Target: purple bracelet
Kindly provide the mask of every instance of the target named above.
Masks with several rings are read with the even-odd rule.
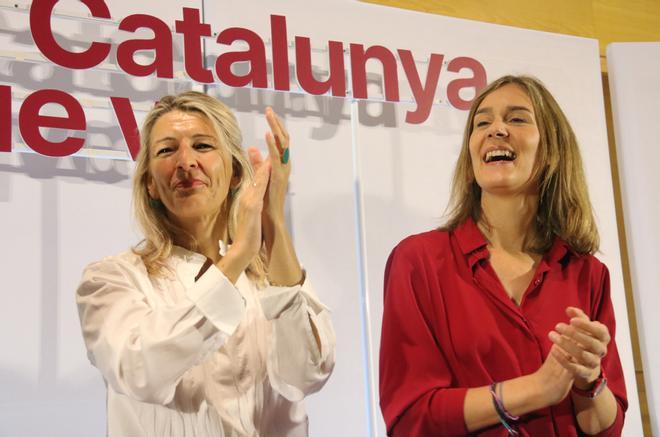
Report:
[[[507,411],[503,404],[502,400],[497,394],[497,387],[499,383],[494,383],[490,385],[489,389],[498,418],[501,423],[508,431],[509,435],[518,436],[519,434],[513,427],[518,420],[519,420],[519,416],[514,416]],[[514,422],[512,424],[508,422]]]
[[[500,386],[500,395],[502,390],[500,383],[493,383],[490,387],[490,391],[491,395],[496,403],[500,412],[509,420],[515,422],[519,420],[519,416],[514,416],[507,411],[500,396],[497,395],[497,387]]]

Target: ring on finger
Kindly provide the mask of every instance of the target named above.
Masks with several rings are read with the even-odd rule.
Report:
[[[283,148],[282,147],[278,134],[274,136],[275,140],[275,143],[279,153],[280,157],[280,162],[283,164],[287,164],[289,160],[289,147]]]
[[[283,164],[287,164],[289,160],[290,154],[288,146],[286,149],[285,148],[282,154],[281,152],[281,163]]]

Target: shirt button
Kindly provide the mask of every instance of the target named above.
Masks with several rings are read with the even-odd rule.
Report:
[[[537,279],[534,281],[534,285],[537,286],[541,284],[541,279],[539,279],[541,278]]]

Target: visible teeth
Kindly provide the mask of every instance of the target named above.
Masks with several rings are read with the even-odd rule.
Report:
[[[511,160],[515,159],[515,154],[508,150],[499,149],[501,150],[492,150],[488,152],[487,153],[485,157],[485,162],[490,162],[496,159],[497,158],[502,158],[506,160]]]

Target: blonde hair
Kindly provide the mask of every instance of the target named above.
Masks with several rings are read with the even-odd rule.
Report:
[[[164,205],[151,199],[148,192],[151,135],[154,127],[159,118],[172,111],[178,111],[196,115],[209,122],[222,146],[226,147],[231,155],[233,177],[239,177],[240,181],[236,186],[232,187],[222,207],[222,212],[227,214],[228,224],[227,233],[228,239],[227,243],[231,243],[235,232],[237,223],[238,203],[244,187],[249,186],[253,178],[253,169],[242,146],[242,136],[235,116],[227,106],[218,100],[203,93],[192,91],[187,91],[176,95],[169,95],[161,98],[147,115],[141,130],[141,147],[137,158],[133,184],[133,206],[136,219],[144,234],[144,239],[132,251],[140,256],[149,273],[156,275],[162,274],[165,268],[165,260],[170,256],[176,236],[184,236],[191,241],[191,250],[197,249],[197,243],[194,238],[170,220],[164,210]],[[263,282],[266,275],[264,246],[247,268],[247,274],[258,282]]]
[[[532,103],[540,138],[532,179],[538,182],[539,197],[534,234],[527,237],[526,249],[540,254],[548,251],[556,237],[563,239],[574,251],[581,253],[594,253],[599,248],[599,236],[589,197],[577,138],[566,117],[556,100],[538,79],[527,76],[509,76],[499,78],[482,90],[472,103],[465,127],[462,146],[453,177],[449,208],[449,218],[443,229],[452,230],[467,219],[472,218],[476,223],[483,222],[481,206],[481,189],[475,179],[469,149],[469,144],[475,113],[486,96],[505,85],[514,84],[525,90]]]

